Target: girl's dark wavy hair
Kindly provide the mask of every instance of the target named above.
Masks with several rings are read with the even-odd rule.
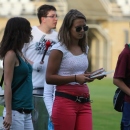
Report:
[[[66,15],[64,19],[58,34],[58,38],[61,43],[61,44],[65,44],[68,50],[69,50],[69,49],[71,42],[71,38],[70,31],[74,21],[75,20],[80,18],[85,20],[85,22],[87,21],[85,16],[79,11],[75,9],[71,9]],[[86,33],[85,33],[82,39],[80,39],[78,44],[81,48],[81,49],[85,54],[86,52],[87,40]]]
[[[24,44],[24,43],[28,43],[32,38],[31,31],[31,27],[30,23],[27,19],[20,17],[13,17],[15,18],[11,18],[7,21],[3,36],[1,41],[0,50],[0,58],[4,58],[4,57],[7,52],[7,51],[12,50],[16,52],[19,51],[21,52],[22,48]]]

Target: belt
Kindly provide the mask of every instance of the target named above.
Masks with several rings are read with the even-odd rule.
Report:
[[[26,114],[30,114],[32,111],[32,109],[26,109],[23,108],[15,110],[19,112],[19,113]]]
[[[81,96],[76,96],[62,92],[60,92],[56,91],[55,94],[55,96],[59,96],[62,97],[75,101],[75,102],[84,103],[90,102],[90,97],[86,98]]]

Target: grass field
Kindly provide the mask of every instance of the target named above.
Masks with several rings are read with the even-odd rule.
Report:
[[[1,106],[0,107],[0,116],[2,116],[3,108],[5,107]]]
[[[113,84],[112,78],[105,78],[101,80],[96,80],[93,82],[88,84],[90,90],[91,100],[93,100],[92,106],[93,116],[93,130],[120,130],[120,125],[121,115],[122,113],[115,111],[113,107],[113,96],[116,88]]]
[[[90,90],[91,100],[93,100],[92,106],[93,116],[93,130],[119,130],[120,125],[121,115],[123,113],[116,112],[113,107],[113,103],[112,101],[114,93],[116,88],[113,84],[112,81],[112,77],[111,79],[105,78],[101,80],[96,80],[93,82],[88,84]],[[4,107],[0,106],[0,116],[2,116],[2,112],[3,108]]]

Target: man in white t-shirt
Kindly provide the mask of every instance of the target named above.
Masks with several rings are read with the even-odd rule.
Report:
[[[34,107],[36,111],[34,111],[34,113],[32,115],[34,122],[34,129],[37,130],[43,130],[43,129],[48,127],[44,125],[47,125],[48,119],[46,113],[47,113],[45,109],[46,109],[43,100],[43,89],[46,85],[46,88],[51,87],[53,90],[54,86],[52,85],[47,86],[45,79],[46,69],[48,61],[50,50],[51,47],[58,42],[58,35],[56,31],[54,30],[56,27],[58,18],[57,20],[57,16],[56,9],[54,6],[48,5],[43,5],[38,8],[38,12],[37,14],[40,24],[39,26],[33,26],[32,29],[32,34],[33,38],[31,42],[26,44],[23,48],[23,53],[26,58],[32,62],[33,71],[32,76],[33,85],[34,91],[33,89],[34,101]],[[47,101],[50,103],[46,105],[49,114],[49,112],[48,107],[52,109],[52,101]],[[42,97],[42,105],[39,101],[39,97]],[[45,55],[44,59],[43,56],[43,55]],[[47,93],[49,92],[47,89]],[[42,59],[43,58],[43,61],[41,61]],[[48,44],[49,42],[49,46]]]

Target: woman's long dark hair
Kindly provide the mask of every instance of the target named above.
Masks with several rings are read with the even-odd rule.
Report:
[[[3,58],[7,52],[7,51],[12,50],[16,52],[17,51],[21,52],[22,48],[25,42],[26,43],[27,43],[32,39],[31,30],[30,22],[26,19],[21,17],[13,17],[15,18],[10,18],[7,22],[4,32],[4,34],[1,42],[0,51],[0,58]]]
[[[67,49],[69,50],[70,45],[71,43],[71,39],[70,30],[73,24],[74,20],[78,19],[80,18],[85,20],[85,22],[87,21],[85,16],[79,11],[75,9],[71,9],[66,15],[64,19],[60,29],[59,31],[58,38],[61,43],[66,45]],[[78,44],[81,48],[81,49],[85,54],[86,52],[87,40],[86,33],[85,33],[82,39],[79,40],[79,44]]]

